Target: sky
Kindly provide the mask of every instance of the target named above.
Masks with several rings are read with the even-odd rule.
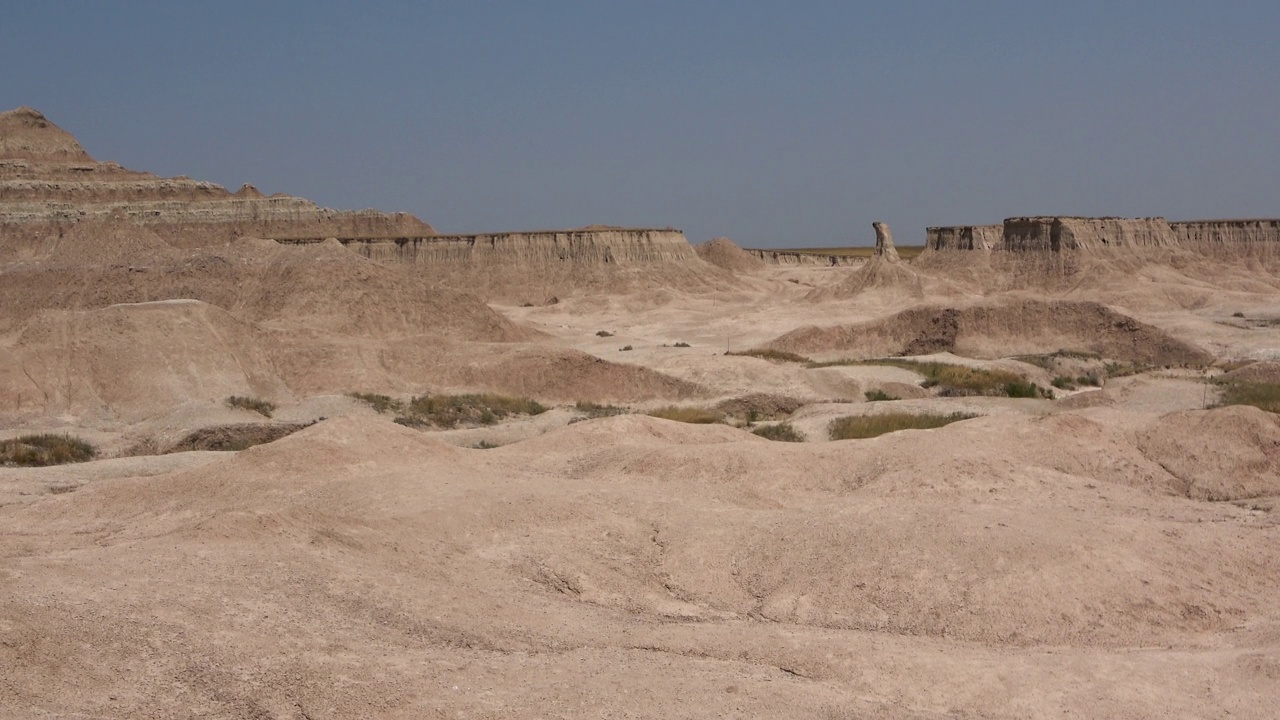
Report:
[[[994,224],[1011,215],[1051,214],[1211,218],[1280,216],[1280,2],[828,2],[596,1],[452,2],[73,2],[13,0],[0,18],[0,110],[31,105],[75,135],[93,156],[134,169],[298,195],[328,207],[412,212],[445,233],[564,228],[598,224],[682,228],[693,243],[725,235],[746,248],[870,245],[873,220],[889,221],[898,244],[922,244],[926,225]]]

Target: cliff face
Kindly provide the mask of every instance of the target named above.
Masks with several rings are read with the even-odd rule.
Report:
[[[566,264],[601,265],[645,264],[697,260],[696,254],[681,231],[670,229],[610,229],[604,230],[585,229],[579,230],[463,235],[441,235],[388,238],[366,237],[337,237],[348,247],[373,260],[452,265],[480,264],[486,266],[516,265],[533,268]]]
[[[1091,250],[1124,247],[1172,247],[1175,243],[1173,233],[1167,221],[1162,218],[1127,219],[1115,218],[1025,217],[1006,219],[1003,231],[1003,248],[1012,251],[1050,251]]]
[[[1003,236],[1003,225],[971,225],[969,226],[929,227],[926,231],[926,249],[939,251],[954,250],[988,250],[996,249],[1001,245]]]
[[[21,108],[0,114],[0,230],[6,238],[36,239],[61,234],[78,221],[122,217],[149,226],[173,244],[187,247],[224,243],[238,237],[399,237],[434,234],[431,227],[409,214],[386,214],[371,210],[346,212],[321,208],[306,200],[282,195],[266,197],[249,185],[234,194],[219,185],[183,177],[167,178],[129,170],[117,164],[97,162],[70,135],[33,109]]]
[[[1008,218],[1000,226],[970,226],[932,227],[927,229],[927,247],[932,250],[1000,250],[1022,252],[1085,252],[1119,248],[1183,248],[1208,252],[1237,251],[1274,253],[1280,251],[1280,220],[1214,220],[1169,222],[1162,218],[1097,218],[1037,216]]]

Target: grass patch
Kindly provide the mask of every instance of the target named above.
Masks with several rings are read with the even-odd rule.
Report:
[[[755,429],[751,432],[756,435],[773,441],[784,442],[805,442],[805,437],[789,423],[784,422],[775,425],[763,426]]]
[[[865,416],[852,416],[836,419],[828,426],[831,440],[860,439],[870,438],[896,431],[911,429],[933,429],[978,416],[966,413],[937,414],[887,413]]]
[[[536,415],[546,412],[548,408],[534,400],[485,393],[481,394],[447,395],[423,395],[414,397],[401,415],[395,418],[394,422],[411,427],[428,427],[452,428],[461,425],[492,425],[507,417],[518,415]]]
[[[900,398],[889,394],[881,390],[869,390],[864,393],[865,399],[869,402],[890,401],[899,400]]]
[[[702,408],[672,406],[668,406],[650,411],[646,414],[653,417],[687,423],[696,424],[709,424],[724,422],[724,415],[719,412]]]
[[[274,403],[260,398],[247,396],[229,396],[225,402],[228,407],[235,409],[242,409],[258,413],[266,417],[270,418],[277,407]]]
[[[621,348],[620,347],[620,351],[631,351],[634,349],[632,345],[627,345]]]
[[[1222,380],[1218,380],[1214,382],[1222,388],[1222,395],[1214,407],[1220,407],[1236,405],[1249,405],[1273,413],[1280,413],[1280,383]]]
[[[1047,370],[1053,370],[1056,360],[1067,359],[1086,361],[1093,360],[1100,360],[1101,356],[1094,353],[1061,349],[1052,353],[1032,355],[1015,356],[1013,359],[1040,367]]]
[[[674,344],[674,347],[679,348],[688,348],[692,346],[689,343],[681,341]]]
[[[369,393],[348,393],[348,396],[356,400],[363,402],[379,413],[388,413],[392,414],[403,413],[405,409],[405,404],[401,401],[386,395]]]
[[[1140,374],[1149,370],[1153,367],[1142,363],[1124,362],[1107,362],[1104,367],[1106,377],[1111,378],[1115,378],[1133,375]]]
[[[738,351],[725,352],[725,356],[738,356],[753,357],[778,362],[785,362],[808,363],[812,362],[810,358],[794,353],[772,349],[761,348]]]
[[[500,447],[500,445],[486,440],[482,440],[470,446],[473,449],[478,449],[482,450],[493,449]]]
[[[1052,397],[1052,393],[1012,372],[936,362],[924,362],[902,359],[886,358],[869,360],[841,360],[809,364],[809,368],[851,365],[882,365],[903,368],[923,375],[925,379],[920,385],[925,388],[939,387],[943,396],[987,395],[1021,398]]]
[[[97,454],[97,450],[90,444],[82,440],[65,435],[49,434],[31,434],[7,440],[0,440],[0,466],[39,467],[83,462],[93,459]]]
[[[585,414],[591,418],[609,417],[626,414],[632,411],[628,408],[619,406],[601,404],[589,401],[577,401],[574,406],[576,410]]]
[[[596,336],[601,337],[613,337],[614,333],[604,330],[600,330],[595,333]]]

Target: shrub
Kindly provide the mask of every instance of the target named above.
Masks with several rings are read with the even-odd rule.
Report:
[[[0,440],[0,466],[38,467],[83,462],[93,459],[97,454],[97,450],[90,443],[67,435],[49,434],[31,434],[7,440]]]
[[[1239,318],[1244,318],[1245,314],[1241,311],[1237,311],[1232,313],[1232,317]]]
[[[270,418],[277,407],[275,404],[257,397],[241,396],[231,396],[226,399],[226,405],[234,409],[242,409],[258,413],[266,417]]]
[[[886,392],[877,389],[864,392],[865,399],[869,402],[890,401],[899,400],[901,398],[887,394]]]
[[[402,413],[405,408],[404,403],[389,396],[380,394],[364,393],[349,393],[348,396],[352,398],[365,403],[379,413]]]
[[[633,346],[629,345],[627,345],[621,348],[620,347],[620,351],[631,351],[633,350]]]
[[[423,427],[429,425],[445,428],[455,427],[460,424],[491,425],[506,417],[514,415],[536,415],[546,412],[548,408],[533,400],[525,398],[516,398],[493,394],[466,394],[462,395],[423,395],[412,398],[403,414],[395,418],[394,422],[411,427]]]
[[[1074,390],[1076,387],[1076,380],[1072,378],[1064,376],[1055,376],[1051,382],[1051,383],[1055,388],[1067,390]]]
[[[809,358],[795,353],[765,348],[759,349],[752,349],[741,351],[726,352],[725,355],[730,356],[737,356],[754,357],[766,360],[778,362],[785,362],[808,363],[812,362]]]
[[[675,343],[674,347],[679,348],[688,348],[692,346],[684,341]]]
[[[1052,392],[1040,388],[1037,384],[1027,381],[1017,380],[1006,383],[1003,387],[1003,394],[1011,398],[1039,398],[1041,397],[1052,398]]]
[[[869,438],[896,431],[910,429],[934,429],[951,423],[976,417],[976,415],[964,413],[940,414],[917,414],[898,412],[872,415],[843,417],[832,421],[829,430],[831,440],[858,439]]]
[[[723,422],[724,416],[718,412],[701,408],[671,406],[651,410],[647,414],[653,417],[693,424],[709,424]]]
[[[605,330],[601,330],[594,333],[599,337],[613,337],[614,333]]]
[[[805,442],[804,435],[797,430],[789,423],[784,422],[774,425],[764,426],[757,428],[752,431],[755,435],[774,441],[785,442]]]
[[[1234,405],[1249,405],[1273,413],[1280,413],[1280,383],[1244,381],[1228,381],[1217,381],[1222,390],[1222,394],[1216,405],[1218,407]]]
[[[493,449],[500,447],[500,445],[491,442],[486,440],[481,440],[470,447],[473,449],[478,449],[482,450]]]

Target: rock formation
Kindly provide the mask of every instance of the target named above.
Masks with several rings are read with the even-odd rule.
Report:
[[[876,235],[876,241],[875,252],[876,256],[884,259],[889,262],[899,262],[899,257],[894,245],[891,231],[887,223],[879,222],[874,222],[873,225]]]
[[[866,258],[848,255],[824,254],[818,252],[758,249],[745,249],[744,251],[756,257],[766,264],[770,265],[793,266],[857,266],[866,263]]]
[[[988,251],[1000,247],[1003,236],[1003,225],[970,225],[969,226],[929,227],[926,231],[926,248],[932,250],[981,250]]]
[[[224,243],[239,237],[387,237],[428,236],[435,232],[429,225],[406,213],[387,214],[371,210],[348,212],[321,208],[304,199],[281,195],[267,197],[248,184],[233,194],[221,186],[184,177],[161,178],[149,173],[132,171],[114,163],[95,161],[74,138],[31,107],[0,113],[0,226],[5,240],[30,242],[61,233],[78,221],[121,215],[148,226],[174,245],[186,247]]]
[[[694,248],[700,258],[712,264],[736,272],[749,272],[762,269],[766,266],[761,258],[741,248],[728,238],[720,237],[698,245]]]
[[[1182,248],[1210,253],[1221,252],[1275,253],[1280,250],[1280,220],[1270,219],[1246,220],[1201,220],[1170,222],[1161,217],[1145,218],[1032,216],[1007,218],[1002,225],[931,227],[927,229],[926,248],[936,251],[1002,250],[1020,252],[1048,251],[1053,252],[1093,251],[1121,248]]]

